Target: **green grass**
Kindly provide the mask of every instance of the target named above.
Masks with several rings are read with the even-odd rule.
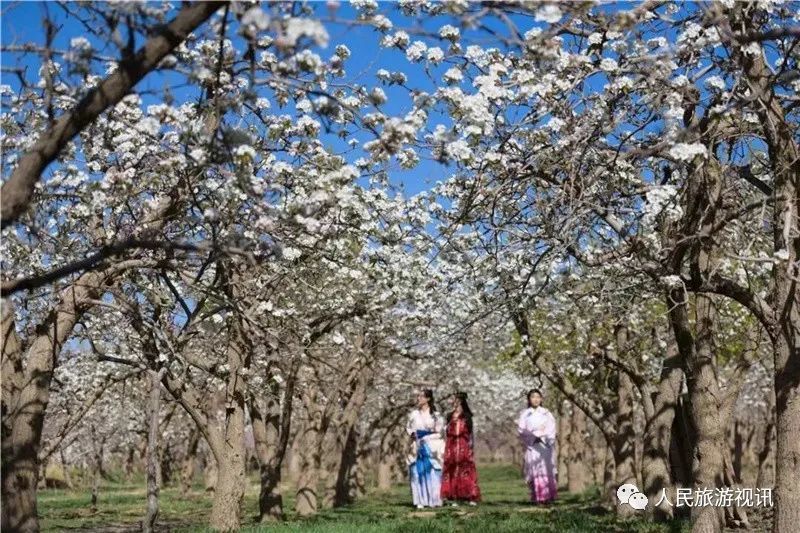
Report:
[[[252,482],[246,493],[244,531],[312,532],[339,533],[428,533],[451,532],[509,533],[516,532],[624,532],[656,533],[689,531],[688,524],[677,522],[668,526],[649,523],[642,519],[621,521],[600,506],[597,490],[578,495],[561,493],[557,502],[545,508],[527,505],[527,491],[521,480],[518,467],[504,465],[481,465],[478,470],[483,502],[476,508],[464,506],[421,511],[411,508],[409,488],[400,484],[387,493],[371,492],[350,507],[324,510],[313,518],[300,519],[290,512],[293,503],[288,486],[284,503],[289,514],[286,522],[262,527],[255,523],[258,487]],[[144,510],[145,494],[142,485],[115,484],[101,488],[97,513],[90,511],[88,490],[43,490],[38,497],[42,528],[46,531],[82,530],[109,531],[136,531]],[[205,531],[211,505],[210,497],[199,489],[182,498],[177,488],[168,487],[162,491],[159,522],[165,531]]]

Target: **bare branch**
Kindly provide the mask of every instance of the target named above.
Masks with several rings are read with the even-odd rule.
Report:
[[[6,282],[0,286],[0,294],[4,297],[20,291],[35,289],[74,273],[93,269],[103,265],[105,260],[122,254],[132,249],[167,250],[177,250],[193,252],[213,250],[233,255],[240,255],[248,257],[254,263],[255,257],[252,251],[234,247],[222,247],[204,243],[199,244],[137,239],[129,239],[104,246],[97,252],[86,258],[74,262],[41,275],[28,277]]]

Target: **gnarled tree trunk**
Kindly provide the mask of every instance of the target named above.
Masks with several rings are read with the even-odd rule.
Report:
[[[395,473],[397,469],[398,457],[397,449],[398,447],[398,441],[395,434],[395,428],[390,428],[382,434],[379,450],[377,482],[379,491],[387,491],[391,489],[395,478]]]
[[[272,380],[271,394],[267,398],[264,407],[255,398],[251,398],[250,409],[256,452],[259,463],[260,484],[259,505],[259,518],[261,522],[284,519],[282,496],[278,489],[281,478],[281,470],[288,446],[291,428],[291,423],[296,377],[299,366],[299,358],[292,363],[283,397],[283,408],[279,402],[280,388],[278,381]]]
[[[157,372],[152,371],[149,399],[149,412],[147,451],[146,481],[147,485],[147,507],[145,516],[142,523],[142,529],[144,533],[150,533],[154,530],[159,511],[159,488],[161,476],[160,472],[161,466],[158,447],[159,435],[159,422],[161,398],[161,381],[166,370],[162,369]]]
[[[568,421],[570,427],[566,441],[568,453],[566,458],[567,476],[567,488],[570,493],[579,493],[583,491],[587,488],[589,481],[589,469],[586,436],[586,416],[581,410],[574,406],[572,406],[570,415]]]
[[[279,520],[284,518],[282,496],[278,490],[281,477],[281,466],[283,458],[279,450],[280,442],[280,407],[276,389],[277,385],[272,387],[274,394],[267,398],[266,406],[263,410],[256,406],[255,399],[250,402],[250,412],[253,423],[253,431],[256,453],[259,463],[260,486],[259,503],[259,521]]]
[[[766,465],[772,449],[772,444],[774,436],[774,426],[775,420],[772,401],[771,400],[767,410],[768,415],[765,422],[762,439],[762,443],[757,455],[757,469],[755,487],[762,487],[771,485],[772,479],[767,478],[767,470]]]
[[[617,377],[616,430],[614,444],[615,482],[617,486],[625,484],[636,484],[634,449],[636,435],[634,427],[633,408],[633,385],[630,377],[620,370]],[[617,350],[621,355],[627,348],[627,330],[620,325],[615,332]],[[629,505],[617,505],[617,514],[621,516],[629,516],[637,512]]]
[[[797,325],[800,321],[795,316],[794,325],[786,324],[782,326],[783,331],[775,347],[776,432],[775,475],[775,499],[776,511],[773,529],[776,533],[792,530],[800,524],[800,437],[800,361],[800,332]],[[798,313],[796,307],[792,314]]]
[[[208,444],[204,454],[203,476],[204,478],[204,488],[206,492],[214,492],[216,487],[218,472],[217,462],[210,447]]]
[[[50,385],[57,358],[61,349],[84,310],[82,306],[89,297],[95,296],[102,277],[97,272],[82,275],[74,285],[62,292],[62,301],[47,317],[37,330],[38,334],[32,341],[25,354],[17,333],[10,301],[3,301],[2,319],[3,337],[2,357],[2,530],[23,532],[39,531],[36,497],[39,463],[38,459],[45,413],[49,401]]]
[[[91,496],[91,511],[95,514],[98,510],[98,502],[99,498],[100,482],[103,476],[103,459],[105,448],[106,437],[99,438],[96,434],[96,430],[93,425],[91,428],[92,442],[92,449],[91,470],[92,477]]]
[[[359,414],[367,399],[367,391],[372,375],[372,368],[367,364],[360,364],[350,372],[348,395],[346,403],[332,434],[332,445],[326,449],[326,462],[330,476],[329,482],[326,488],[325,506],[338,507],[352,503],[353,486],[358,458],[358,434],[356,426],[359,418]],[[359,353],[363,347],[364,339],[360,337]]]
[[[672,429],[681,388],[683,377],[677,346],[674,341],[668,344],[667,356],[663,364],[659,383],[653,399],[653,410],[645,424],[642,469],[644,492],[653,506],[653,514],[657,522],[673,518],[673,507],[666,502],[676,503],[676,492],[671,472],[669,455],[672,436]],[[662,494],[666,495],[666,500],[657,506]]]
[[[245,448],[245,397],[246,389],[241,377],[242,371],[250,366],[252,347],[244,333],[241,319],[237,317],[230,320],[231,334],[227,351],[227,362],[230,373],[227,382],[222,430],[214,432],[210,444],[217,462],[217,479],[215,488],[210,521],[211,527],[218,531],[237,531],[241,524],[242,506],[247,483],[246,474],[247,455]]]
[[[757,306],[762,310],[767,309],[770,316],[759,317],[770,332],[774,353],[776,428],[775,516],[773,530],[777,533],[796,529],[800,521],[800,438],[796,438],[800,433],[800,293],[797,289],[798,269],[797,263],[800,258],[800,240],[797,236],[800,230],[800,150],[794,134],[795,126],[787,116],[775,89],[774,78],[763,53],[748,54],[742,45],[736,47],[735,56],[742,66],[748,89],[755,104],[753,108],[759,117],[767,147],[773,179],[773,251],[787,254],[786,260],[774,265],[772,271],[773,283],[770,306]],[[733,7],[734,24],[752,24],[743,4]]]
[[[613,510],[620,506],[617,500],[616,492],[619,485],[615,482],[615,473],[614,452],[611,446],[605,446],[605,456],[603,464],[603,494],[604,504]]]
[[[713,358],[713,328],[715,313],[712,300],[703,295],[697,295],[696,339],[692,334],[687,313],[686,294],[680,289],[672,298],[670,316],[678,347],[687,369],[687,381],[692,409],[691,418],[695,436],[692,470],[692,481],[695,489],[714,489],[724,486],[723,473],[724,464],[725,430],[720,415],[722,409],[721,398]],[[719,533],[724,525],[724,515],[718,507],[708,505],[702,506],[692,507],[693,533]]]
[[[200,432],[198,428],[193,428],[188,441],[186,449],[181,462],[180,487],[181,495],[185,496],[191,491],[194,478],[197,460],[197,451],[200,440]]]
[[[303,395],[303,402],[306,410],[307,418],[300,435],[295,438],[300,439],[298,451],[299,455],[299,469],[296,487],[295,511],[301,516],[308,516],[316,513],[319,507],[319,485],[321,457],[321,447],[324,437],[324,407],[318,404],[319,392],[316,385],[309,385]]]
[[[64,447],[59,447],[60,459],[64,477],[64,482],[67,489],[73,489],[74,485],[72,479],[71,468],[67,462],[66,455]]]
[[[557,455],[558,459],[557,474],[558,484],[562,486],[569,476],[568,467],[570,427],[570,412],[567,400],[562,400],[559,405],[558,427],[557,438]]]

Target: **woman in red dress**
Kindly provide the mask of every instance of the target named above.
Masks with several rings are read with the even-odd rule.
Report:
[[[477,474],[473,451],[473,433],[472,414],[467,402],[467,393],[459,392],[453,397],[453,409],[448,418],[441,490],[442,499],[451,500],[455,506],[457,501],[465,501],[474,506],[480,499],[480,492],[477,482]]]

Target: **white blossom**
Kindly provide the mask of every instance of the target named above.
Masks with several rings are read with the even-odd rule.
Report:
[[[669,152],[670,156],[680,161],[690,161],[699,156],[705,157],[707,154],[707,149],[702,143],[678,143],[670,148]]]
[[[327,31],[320,21],[314,19],[293,17],[287,21],[285,38],[290,46],[294,46],[301,37],[307,37],[313,40],[319,46],[326,47],[329,40],[329,36]]]
[[[460,69],[456,67],[452,67],[444,73],[443,78],[447,83],[460,83],[463,79],[463,75]]]
[[[603,58],[600,64],[601,69],[607,72],[613,72],[617,71],[619,67],[615,59],[609,58]]]
[[[425,43],[421,41],[416,41],[406,48],[406,55],[409,60],[413,62],[418,61],[422,59],[427,49],[427,47]]]
[[[563,15],[561,10],[556,4],[547,4],[537,10],[534,16],[535,20],[554,24],[560,21]]]
[[[460,38],[460,30],[453,26],[448,24],[443,26],[439,30],[439,34],[442,38],[447,39],[454,42]]]

